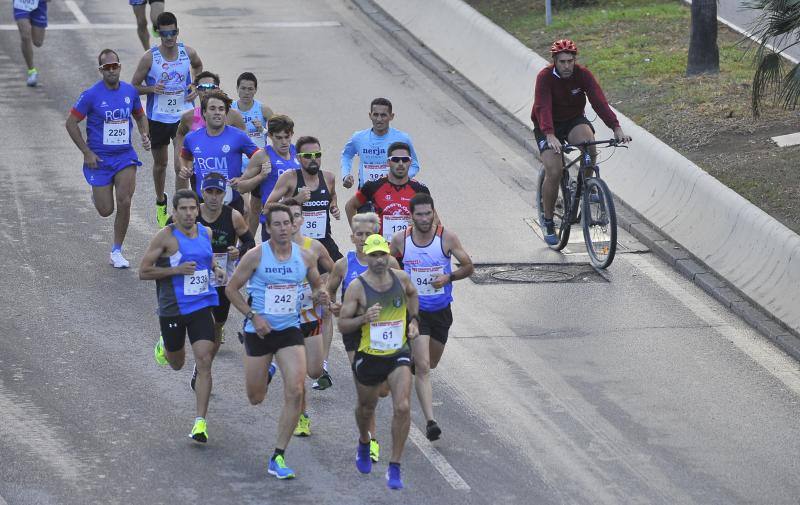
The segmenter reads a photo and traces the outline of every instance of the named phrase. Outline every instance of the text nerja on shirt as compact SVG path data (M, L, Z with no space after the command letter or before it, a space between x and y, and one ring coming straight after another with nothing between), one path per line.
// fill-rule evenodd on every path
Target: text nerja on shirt
M359 156L359 168L358 187L362 187L366 182L380 179L388 173L387 154L388 147L395 142L407 143L411 149L410 154L412 161L409 171L409 177L413 178L419 171L418 158L409 135L405 132L390 127L385 135L380 136L375 134L371 128L355 132L344 147L341 157L341 162L342 179L352 173L352 161L355 156Z
M261 258L258 266L251 277L247 285L247 291L251 299L251 309L265 319L273 330L281 330L291 327L299 327L301 306L300 293L301 286L307 274L307 268L303 259L301 247L293 243L290 257L284 261L278 260L273 252L269 241L261 243ZM255 329L251 320L247 320L245 326L245 332L255 333Z
M289 158L285 159L271 146L266 146L266 152L271 164L271 170L267 177L260 183L260 192L262 204L266 204L268 198L277 183L278 178L286 171L302 168L296 155L298 154L294 145L290 145L289 154ZM267 222L265 217L262 213L259 218L261 223Z
M100 156L127 153L131 148L131 133L133 129L132 116L138 117L142 115L144 111L137 91L131 84L120 81L117 89L109 89L104 82L100 80L82 93L71 109L71 114L79 120L86 118L87 144L91 150Z

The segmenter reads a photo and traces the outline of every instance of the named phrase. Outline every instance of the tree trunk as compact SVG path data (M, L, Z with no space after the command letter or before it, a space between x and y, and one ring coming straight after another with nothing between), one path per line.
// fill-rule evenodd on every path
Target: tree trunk
M716 0L692 0L691 9L691 31L688 55L687 75L689 76L707 73L719 73L719 52L717 42L717 7Z

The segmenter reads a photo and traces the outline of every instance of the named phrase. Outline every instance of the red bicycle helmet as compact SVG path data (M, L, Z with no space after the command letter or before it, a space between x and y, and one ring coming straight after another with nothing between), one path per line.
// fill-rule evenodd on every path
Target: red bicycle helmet
M577 47L573 41L568 39L561 39L554 42L551 47L550 50L551 55L555 55L562 52L566 52L571 53L577 55L578 51Z

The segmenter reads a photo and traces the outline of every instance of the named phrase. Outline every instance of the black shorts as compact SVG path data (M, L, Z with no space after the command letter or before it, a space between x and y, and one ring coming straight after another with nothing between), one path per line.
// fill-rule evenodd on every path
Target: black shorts
M283 330L274 330L269 333L262 339L256 333L244 332L244 345L247 356L254 357L258 357L273 354L283 348L297 345L304 346L303 335L298 327L290 327Z
M588 125L594 134L595 131L590 121L584 116L582 115L566 121L558 122L554 122L555 135L562 143L566 141L571 131L577 126L583 124ZM534 129L534 134L539 152L541 153L550 148L547 143L545 134L536 126Z
M395 354L388 356L378 356L357 352L352 365L352 369L356 379L361 384L367 386L375 386L380 384L385 381L388 377L397 367L404 366L411 367L412 362L411 357L411 352L407 348Z
M165 123L153 120L148 118L150 139L152 148L157 148L169 145L176 135L179 123Z
M445 345L448 339L449 330L453 321L453 317L449 303L445 308L431 312L419 310L419 333L422 335L427 335Z
M334 262L335 262L342 258L343 256L334 240L330 237L327 236L320 239L319 240L326 249ZM324 271L319 273L325 273Z
M301 324L300 328L304 338L320 335L321 331L321 326L319 321L312 321L310 322L306 322Z
M161 332L164 342L165 349L170 352L175 352L184 348L187 333L191 344L201 340L205 340L214 341L214 318L212 314L212 307L207 307L188 314L175 316L163 316L159 317Z
M216 323L222 323L226 322L229 314L230 306L231 305L229 300L225 294L225 287L221 286L216 288L218 295L219 305L213 308L213 313L214 319Z
M357 351L360 342L361 336L361 331L355 331L357 332L345 333L342 334L342 339L346 352L353 352Z

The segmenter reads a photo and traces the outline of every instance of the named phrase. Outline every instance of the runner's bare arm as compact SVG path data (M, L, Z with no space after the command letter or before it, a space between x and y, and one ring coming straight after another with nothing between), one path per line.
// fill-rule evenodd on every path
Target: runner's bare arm
M243 117L239 111L235 109L230 109L226 118L227 124L246 132L246 126Z
M444 233L444 249L449 250L451 255L455 257L460 266L457 270L453 271L450 276L450 282L466 278L470 276L474 271L474 267L471 258L464 249L459 239L455 234L445 230Z
M235 189L241 193L248 193L258 186L268 176L271 171L271 164L267 156L266 152L263 148L259 148L249 160L242 176L237 180Z
M155 280L170 277L176 275L191 275L195 272L196 263L192 261L182 263L175 267L159 267L155 266L157 260L167 252L169 240L175 240L169 227L165 227L156 234L149 244L140 264L139 271L139 278L142 280Z
M334 267L329 274L326 289L331 302L330 307L332 313L338 317L340 313L341 303L336 302L336 294L340 285L341 285L347 264L347 258L343 257L336 261Z
M357 211L357 210L360 205L360 202L355 195L350 198L347 202L345 206L345 211L347 218L349 224L352 230L353 215L354 217Z
M329 190L331 198L330 208L330 212L337 220L341 219L341 215L340 210L338 204L338 200L336 190L336 178L334 174L326 171L325 176L326 180Z
M271 108L264 104L263 103L261 107L262 109L262 114L264 118L268 121L274 114L273 110ZM262 125L263 128L266 128L267 125Z
M151 50L147 50L140 60L134 73L131 79L131 83L136 89L139 94L142 95L156 92L156 86L151 86L143 85L152 62L152 54Z
M410 319L408 326L408 340L414 340L419 334L419 302L418 291L409 277L404 271L399 271L395 273L400 281L406 294L406 303L408 316Z
M404 254L405 236L405 230L401 230L393 234L393 235L390 241L390 256L394 258L402 258Z
M233 306L243 314L247 314L251 309L240 291L251 277L261 260L261 248L254 248L247 252L238 264L225 289L226 296L230 301Z
M195 76L199 74L203 71L203 64L198 54L195 49L188 46L185 46L186 51L189 58L192 71L193 81L195 80Z
M233 246L228 247L228 253L230 258L235 260L247 253L246 252L255 247L255 241L253 236L249 229L248 225L241 213L233 208L232 213L232 218L234 227L240 244L238 248Z
M327 291L324 288L322 278L317 267L318 256L314 252L306 250L302 250L303 256L307 269L306 276L312 288L312 299L315 305L320 305L327 308L329 300Z
M335 265L329 253L322 243L315 239L312 239L313 249L318 258L318 264L320 264L326 272L331 272Z
M294 183L293 181L296 177L293 170L290 170L281 174L276 183L275 187L267 199L266 203L272 203L279 202L284 197L290 196L294 191Z
M338 321L338 325L340 333L351 333L356 331L364 324L368 321L364 308L366 304L366 298L363 287L360 280L355 279L348 287L345 293Z
M133 117L136 122L138 131L139 131L142 140L142 144L144 149L149 151L151 146L150 144L149 129L149 124L147 120L146 116L143 112L138 115L134 114Z

